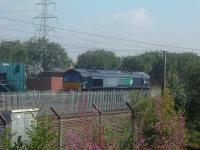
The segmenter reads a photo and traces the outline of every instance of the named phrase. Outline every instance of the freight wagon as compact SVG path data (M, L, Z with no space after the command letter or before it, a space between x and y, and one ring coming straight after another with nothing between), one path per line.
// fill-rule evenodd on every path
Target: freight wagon
M150 84L149 79L150 81L150 76L147 74L143 72L136 72L130 73L118 71L95 70L78 69L71 69L67 71L66 71L63 76L63 89L66 90L100 90L119 89L148 89L150 88Z

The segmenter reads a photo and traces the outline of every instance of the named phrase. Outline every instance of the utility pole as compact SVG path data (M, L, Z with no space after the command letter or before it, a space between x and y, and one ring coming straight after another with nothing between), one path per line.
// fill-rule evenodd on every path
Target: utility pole
M40 37L38 38L42 38L46 39L48 35L49 32L53 30L54 30L54 28L49 26L48 24L48 20L51 19L57 19L58 17L49 13L50 9L51 4L52 6L53 4L56 9L56 3L50 0L41 0L40 2L36 3L35 8L36 6L36 10L38 6L39 7L41 12L38 16L34 17L35 20L40 20L40 24L38 29L36 29L36 35Z
M166 87L167 82L166 77L167 79L167 69L166 71L167 67L167 59L166 54L167 52L166 51L162 51L164 55L164 61L163 65L164 63L163 70L163 77L162 90L162 96L164 93L164 91Z

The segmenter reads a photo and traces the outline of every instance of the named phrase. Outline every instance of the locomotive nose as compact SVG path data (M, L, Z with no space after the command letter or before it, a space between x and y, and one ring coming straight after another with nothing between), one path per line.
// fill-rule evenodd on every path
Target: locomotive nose
M70 82L66 83L63 83L63 86L64 90L68 91L73 90L73 91L80 90L81 90L81 84L79 83L75 83Z

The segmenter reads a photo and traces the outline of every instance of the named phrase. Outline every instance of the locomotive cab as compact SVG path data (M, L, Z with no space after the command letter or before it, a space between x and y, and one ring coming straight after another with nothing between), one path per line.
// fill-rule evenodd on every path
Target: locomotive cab
M68 91L71 90L81 90L81 84L82 80L81 75L77 72L73 70L70 70L64 73L63 82L63 86L64 90Z

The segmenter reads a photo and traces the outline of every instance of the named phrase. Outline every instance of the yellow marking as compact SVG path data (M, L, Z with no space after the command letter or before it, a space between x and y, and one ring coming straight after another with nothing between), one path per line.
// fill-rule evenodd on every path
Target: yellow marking
M66 90L81 90L81 86L80 83L63 83L63 89Z

